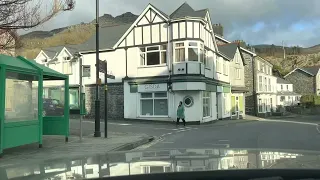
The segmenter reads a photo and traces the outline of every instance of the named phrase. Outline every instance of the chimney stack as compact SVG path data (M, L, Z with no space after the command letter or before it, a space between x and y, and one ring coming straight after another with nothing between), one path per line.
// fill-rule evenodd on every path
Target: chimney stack
M214 33L222 37L223 37L223 27L220 23L218 24L214 24L212 25L213 31Z

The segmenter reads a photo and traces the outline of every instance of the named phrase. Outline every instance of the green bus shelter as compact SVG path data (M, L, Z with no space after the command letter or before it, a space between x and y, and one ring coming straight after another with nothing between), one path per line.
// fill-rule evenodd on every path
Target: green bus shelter
M68 76L55 71L37 63L33 60L26 59L20 56L14 57L4 55L0 55L0 157L4 149L6 149L32 143L39 143L39 147L42 148L42 143L43 135L60 135L65 136L66 141L68 141L69 131L69 81ZM45 81L59 81L63 82L61 88L61 93L64 98L62 102L55 99L43 99L43 86ZM54 112L53 109L59 113L43 113L46 111Z

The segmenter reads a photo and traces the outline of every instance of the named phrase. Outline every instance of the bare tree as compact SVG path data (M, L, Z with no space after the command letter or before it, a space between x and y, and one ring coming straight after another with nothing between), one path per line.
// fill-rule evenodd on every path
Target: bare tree
M37 26L46 22L58 14L63 11L68 11L73 10L75 4L75 0L0 0L0 53L7 53L12 55L12 51L20 46L17 30L22 29L29 29Z

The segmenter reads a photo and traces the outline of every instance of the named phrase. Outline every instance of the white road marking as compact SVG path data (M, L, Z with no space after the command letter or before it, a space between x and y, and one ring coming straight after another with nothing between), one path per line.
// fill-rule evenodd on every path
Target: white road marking
M120 123L107 123L113 125L127 126L131 125L133 124L128 124L122 123L124 124Z
M302 122L294 121L278 120L274 120L264 119L265 120L260 120L258 121L267 122L277 122L292 123L296 124L311 125L317 125L315 126L319 125L315 123Z
M175 142L159 142L162 143L169 144L173 144Z

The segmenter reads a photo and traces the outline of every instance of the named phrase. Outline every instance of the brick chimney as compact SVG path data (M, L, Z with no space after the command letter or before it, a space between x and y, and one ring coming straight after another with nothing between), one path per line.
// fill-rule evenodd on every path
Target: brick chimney
M220 23L218 24L212 24L213 30L214 33L222 37L223 37L223 27Z

